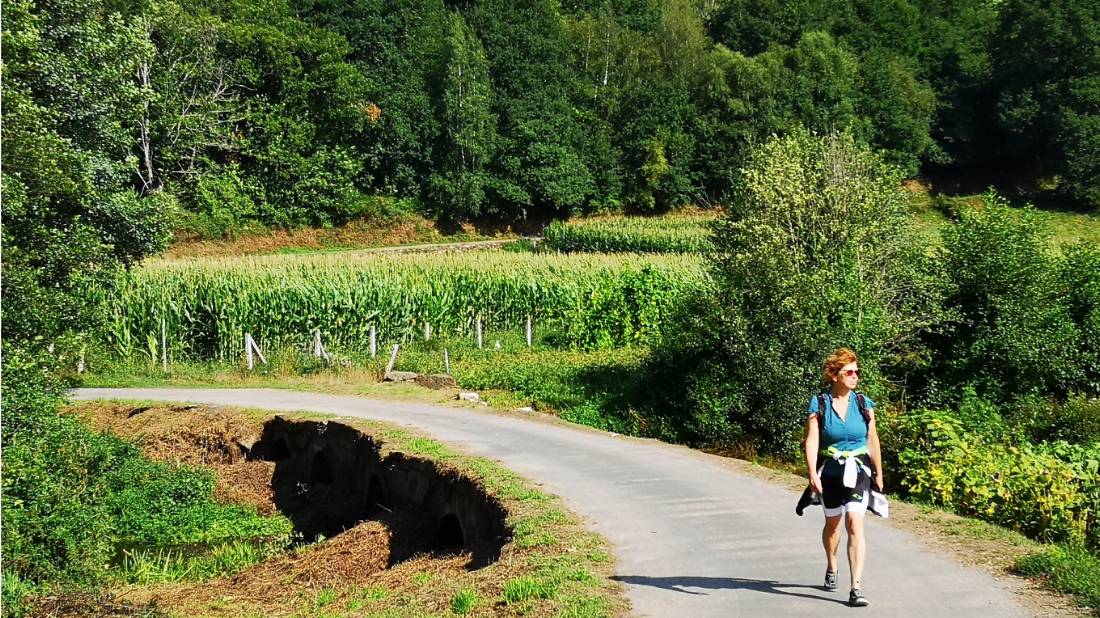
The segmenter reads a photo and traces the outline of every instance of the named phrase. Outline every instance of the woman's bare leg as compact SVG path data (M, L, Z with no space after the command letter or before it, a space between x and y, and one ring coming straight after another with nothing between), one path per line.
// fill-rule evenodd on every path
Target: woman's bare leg
M837 572L837 561L836 557L840 538L840 526L843 515L838 515L834 517L826 517L822 535L822 540L827 558L828 568L830 572Z
M864 514L847 513L845 517L848 536L847 550L852 584L852 588L861 588L861 579L865 557L866 545L864 534Z

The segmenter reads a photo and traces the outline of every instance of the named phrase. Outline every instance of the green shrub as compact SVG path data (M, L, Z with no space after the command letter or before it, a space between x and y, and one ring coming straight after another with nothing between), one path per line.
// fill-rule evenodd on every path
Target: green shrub
M219 173L213 173L201 176L195 184L192 194L193 204L189 204L197 216L194 220L202 220L205 224L197 224L205 236L227 235L231 237L242 228L247 228L258 212L258 205L264 201L263 188L247 179L235 163L221 169Z
M1009 208L1003 200L991 192L985 198L984 208L964 209L959 223L944 230L942 262L951 287L944 304L955 318L950 329L940 329L932 339L935 356L931 368L937 380L950 389L960 389L969 384L989 400L1005 402L1028 395L1065 395L1070 389L1085 387L1089 370L1081 352L1097 344L1081 344L1081 332L1070 311L1070 297L1063 284L1073 279L1050 254L1046 232L1037 212ZM1081 293L1073 302L1076 312L1095 313L1097 294ZM1074 259L1088 262L1083 252Z
M1059 443L1035 445L1022 441L1017 444L1001 443L970 430L956 412L920 410L900 417L889 417L887 435L890 443L904 445L896 454L896 465L888 466L900 476L900 485L910 496L1014 529L1034 538L1046 541L1086 543L1093 548L1100 547L1100 532L1097 522L1100 505L1100 475L1096 472L1100 458L1100 443L1087 446Z
M1068 248L1064 253L1059 274L1060 292L1065 295L1069 313L1077 328L1078 338L1075 360L1083 375L1080 389L1095 395L1100 395L1100 246L1083 242Z
M1042 400L1024 408L1018 419L1029 435L1032 442L1055 441L1063 441L1080 444L1100 443L1100 399L1087 397L1083 395L1074 395L1062 402L1050 402Z

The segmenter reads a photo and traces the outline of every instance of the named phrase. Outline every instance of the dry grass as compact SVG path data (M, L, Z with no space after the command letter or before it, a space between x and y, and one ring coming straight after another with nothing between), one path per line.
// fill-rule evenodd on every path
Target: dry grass
M324 251L417 244L517 238L516 234L507 229L478 229L472 225L466 224L453 229L443 228L435 221L414 215L405 215L395 221L357 220L344 226L327 228L304 228L292 230L274 230L222 240L205 240L198 238L180 238L163 255L167 258L249 255L304 251Z
M391 553L390 532L399 521L366 521L334 537L278 556L231 577L211 581L124 587L111 591L116 602L132 607L149 606L180 616L404 616L451 615L452 602L460 596L476 599L467 616L496 616L612 616L626 614L627 607L622 586L610 579L614 566L605 540L591 533L556 498L542 493L529 483L492 462L455 453L443 445L402 429L363 420L342 418L338 421L359 429L381 443L383 457L392 452L429 459L443 469L454 470L472 478L505 506L514 536L494 565L469 571L470 554L443 557L419 555L387 568ZM242 472L243 466L268 463L242 460L238 443L258 437L268 413L200 406L146 405L118 403L91 403L68 408L94 426L136 441L149 454L158 459L210 465L218 472L219 497L260 505L270 488L270 470L266 487L257 487L262 472L258 467ZM506 597L505 588L519 579L531 582L532 594ZM301 418L332 418L314 414L302 414Z

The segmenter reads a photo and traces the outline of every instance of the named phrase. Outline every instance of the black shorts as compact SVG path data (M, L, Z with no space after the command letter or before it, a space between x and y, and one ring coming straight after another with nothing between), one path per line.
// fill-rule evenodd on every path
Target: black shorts
M857 476L856 483L854 488L845 487L843 483L843 475L827 469L821 478L823 492L822 497L823 508L827 517L834 517L848 512L863 515L869 502L871 483L871 477L861 468ZM869 458L864 455L858 458L870 469Z

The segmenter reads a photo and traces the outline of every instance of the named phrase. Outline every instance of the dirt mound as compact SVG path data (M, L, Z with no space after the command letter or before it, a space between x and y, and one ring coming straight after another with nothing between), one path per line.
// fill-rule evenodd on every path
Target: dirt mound
M276 510L271 482L275 469L275 463L266 461L243 461L235 463L212 465L217 475L214 496L218 501L225 503L244 504L254 506L261 514L268 515L274 514Z
M245 459L246 455L263 431L263 418L251 420L239 414L229 414L214 407L204 406L148 406L138 407L116 404L74 407L74 412L98 431L107 431L138 444L145 455L156 460L212 468L216 474L214 497L224 503L253 505L262 514L269 515L276 512L271 482L275 466L273 462Z
M229 464L242 461L263 430L262 419L250 420L240 414L229 414L215 407L203 406L157 406L135 407L123 405L94 406L89 413L87 405L77 408L88 422L99 431L107 431L138 443L144 452L155 459L197 465Z
M313 587L356 585L369 581L371 576L387 568L389 560L390 529L385 523L378 521L366 521L332 538L300 550L281 555L257 565L224 582L225 587L240 596L262 599L278 593L278 589L287 585Z

